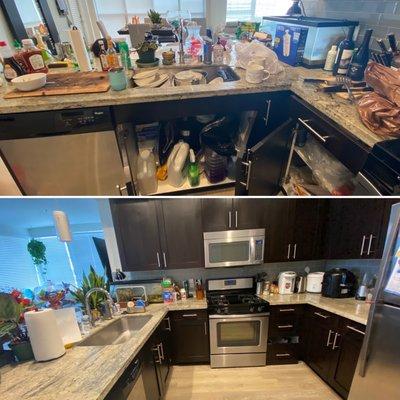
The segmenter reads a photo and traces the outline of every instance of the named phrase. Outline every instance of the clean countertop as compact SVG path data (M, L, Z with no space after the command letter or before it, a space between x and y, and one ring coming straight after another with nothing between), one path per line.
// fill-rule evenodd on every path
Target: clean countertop
M207 309L206 301L189 300L169 305L158 304L147 307L147 313L138 315L152 315L150 321L127 342L119 345L92 347L75 347L67 351L65 355L59 359L43 363L30 362L0 369L1 378L0 389L0 399L5 400L25 399L44 400L74 400L78 399L91 400L103 400L108 393L148 340L169 311Z
M260 296L265 300L269 301L272 306L277 305L287 305L308 304L356 322L365 325L367 325L368 316L370 308L370 304L368 304L364 301L358 301L353 298L335 299L323 297L319 294L303 293L302 294L282 295L277 294L265 296Z

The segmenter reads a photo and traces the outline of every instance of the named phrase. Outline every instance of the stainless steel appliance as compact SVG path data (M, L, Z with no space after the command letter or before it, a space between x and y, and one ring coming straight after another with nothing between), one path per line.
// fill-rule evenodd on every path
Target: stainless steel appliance
M399 343L400 321L400 204L396 204L392 209L385 249L381 263L380 272L373 302L370 311L366 333L357 368L349 396L349 400L365 400L396 399L400 398L400 388L398 381L400 374L400 348Z
M121 378L108 395L107 394L106 400L146 400L146 394L144 382L142 374L142 363L139 357L130 365Z
M205 264L205 268L228 267L263 264L264 258L265 236L265 229L255 229L253 230L242 230L204 233L204 242Z
M110 107L99 107L86 109L0 115L0 153L16 183L23 194L37 196L77 195L81 196L114 195L120 195L122 188L130 189L132 180L131 173L127 159L123 132L115 132Z
M269 312L269 303L255 296L254 278L239 278L235 279L227 279L209 280L207 284L207 299L209 316L211 363L211 368L258 366L266 366L266 358L268 334Z

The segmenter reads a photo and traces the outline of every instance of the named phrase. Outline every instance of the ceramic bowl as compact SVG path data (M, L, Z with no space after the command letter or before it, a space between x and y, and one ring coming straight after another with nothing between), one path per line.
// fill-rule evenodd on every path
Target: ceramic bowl
M35 73L31 74L25 75L15 78L11 81L13 85L16 89L20 91L27 92L36 90L45 86L47 81L47 75L44 73Z

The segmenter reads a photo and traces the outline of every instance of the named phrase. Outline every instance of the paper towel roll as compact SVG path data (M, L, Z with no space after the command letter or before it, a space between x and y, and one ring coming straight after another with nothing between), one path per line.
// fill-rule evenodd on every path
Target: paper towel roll
M77 320L74 308L63 308L65 309L56 310L54 311L56 316L57 323L61 334L64 346L67 346L80 341L82 337Z
M87 72L92 71L89 55L83 38L82 32L75 27L73 29L69 30L69 34L72 46L81 72Z
M61 334L57 322L54 310L46 309L46 310L34 312L28 312L24 314L25 320L33 351L36 361L47 361L58 358L65 354L65 350Z

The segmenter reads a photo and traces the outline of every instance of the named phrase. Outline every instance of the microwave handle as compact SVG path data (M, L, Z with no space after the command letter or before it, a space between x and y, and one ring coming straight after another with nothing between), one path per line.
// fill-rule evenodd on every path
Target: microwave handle
M253 264L256 260L255 261L256 256L256 242L254 238L251 238L250 241L250 260Z

